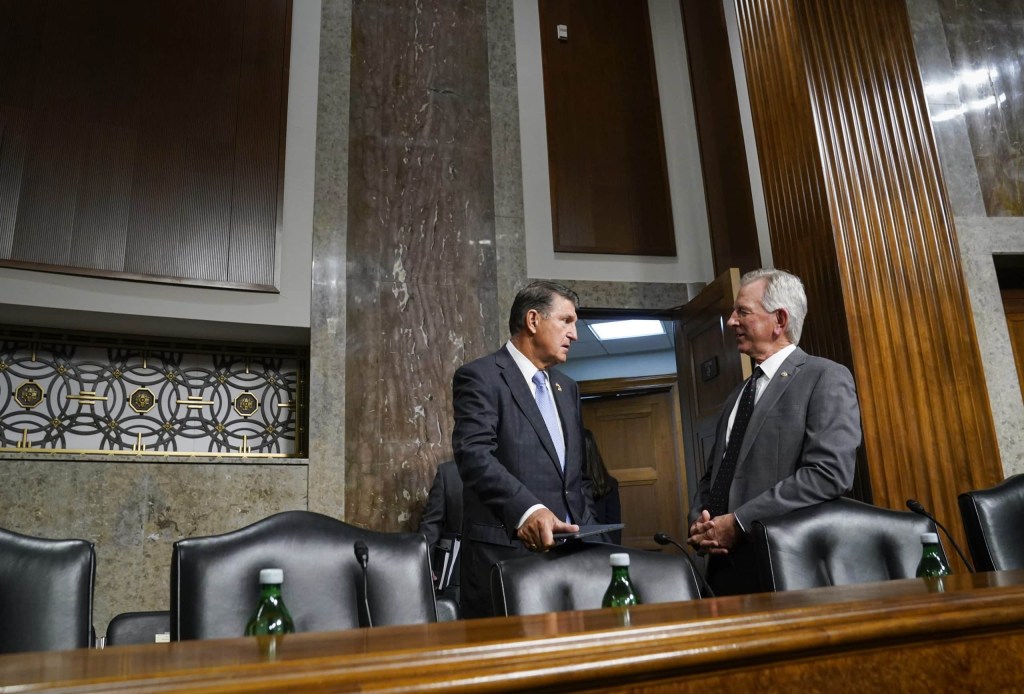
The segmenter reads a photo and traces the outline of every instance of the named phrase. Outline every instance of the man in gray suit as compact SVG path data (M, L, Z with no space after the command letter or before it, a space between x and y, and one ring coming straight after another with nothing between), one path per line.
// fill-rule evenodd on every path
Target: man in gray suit
M797 346L808 306L802 282L795 276L782 270L764 269L744 274L728 325L734 329L739 351L749 356L756 365L752 377L736 388L723 405L706 471L693 498L690 514L689 544L709 556L707 580L718 595L756 592L759 588L751 545L744 541L753 521L771 517L841 496L853 486L856 452L861 440L860 417L854 382L848 368L826 359L810 356Z
M518 293L510 312L509 326L511 338L501 350L460 367L453 377L454 428L452 438L454 455L463 484L464 507L461 568L462 610L465 617L492 616L490 569L497 561L554 547L553 533L577 531L578 524L593 523L592 490L584 471L582 426L577 383L550 367L565 362L571 343L576 340L576 294L564 286L549 282L534 282Z

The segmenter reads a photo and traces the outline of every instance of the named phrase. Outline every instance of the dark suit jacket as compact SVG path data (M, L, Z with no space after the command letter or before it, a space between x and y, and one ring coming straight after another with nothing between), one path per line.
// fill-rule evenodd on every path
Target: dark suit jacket
M621 504L618 480L610 475L606 475L611 489L602 497L595 497L593 508L596 522L600 524L617 524L622 522L621 513ZM604 534L607 542L618 545L622 544L622 529Z
M463 483L462 607L465 617L492 615L489 584L490 567L499 560L529 553L516 537L516 527L526 510L541 503L562 519L567 516L575 523L593 523L592 488L584 473L582 428L577 383L552 368L548 372L565 439L565 473L560 469L557 454L531 390L509 352L505 348L458 368L453 380L453 403L454 409L453 452Z
M440 572L445 553L450 550L439 549L438 544L442 538L448 540L461 539L462 527L463 487L455 461L446 461L439 464L426 502L419 526L419 532L423 534L432 550L433 566L435 573ZM459 575L460 561L456 555L450 586L456 588L460 585Z
M462 493L463 487L455 461L446 461L439 464L427 498L419 526L419 532L425 535L428 545L435 546L443 534L462 534Z
M848 368L829 360L812 356L797 347L777 371L757 402L743 439L729 495L729 509L748 532L754 520L771 517L841 496L853 486L857 451L861 439L861 424L854 382ZM743 384L736 388L725 402L717 424L715 441L703 476L694 495L689 516L691 524L707 505L711 488L720 468L725 449L728 420ZM738 563L743 558L743 547L737 547L733 554Z

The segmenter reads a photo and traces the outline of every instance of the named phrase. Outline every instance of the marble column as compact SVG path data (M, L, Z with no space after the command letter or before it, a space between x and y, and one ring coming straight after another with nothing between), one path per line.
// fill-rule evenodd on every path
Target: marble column
M346 372L345 368L346 294L345 274L348 215L348 144L352 0L323 0L321 11L320 51L317 121L317 147L315 179L310 333L309 438L308 509L344 519L346 469L344 464Z
M349 522L388 531L414 529L437 463L451 457L451 377L457 366L490 350L497 343L495 311L497 295L486 4L437 0L381 2L353 2L346 267L345 392L345 517Z
M501 342L508 338L507 312L516 294L528 281L527 272L519 110L519 102L513 5L505 0L487 0L493 173L494 177L495 242L496 247L498 306L494 313L497 332Z

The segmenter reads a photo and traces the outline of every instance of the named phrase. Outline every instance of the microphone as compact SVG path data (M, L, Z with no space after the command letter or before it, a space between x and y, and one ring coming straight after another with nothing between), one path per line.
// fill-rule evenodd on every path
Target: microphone
M365 613L368 627L373 627L372 623L368 595L368 547L364 541L359 540L354 543L354 552L358 562L361 566L363 581L363 594Z
M925 509L921 503L914 499L908 499L905 504L909 510L919 515L921 515L931 520L942 530L949 540L965 565L970 573L975 573L975 569L967 559L964 553L953 538L947 529L932 515Z
M689 564L692 570L699 580L708 597L712 598L716 597L713 591L703 575L696 567L687 549L679 543L663 532L658 532L653 537L654 541L661 546L671 544L680 549L685 559Z

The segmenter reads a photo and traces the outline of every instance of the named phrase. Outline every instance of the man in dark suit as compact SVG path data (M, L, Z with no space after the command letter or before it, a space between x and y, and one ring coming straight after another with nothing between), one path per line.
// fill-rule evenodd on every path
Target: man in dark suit
M512 337L501 350L460 367L453 378L454 427L453 452L463 484L462 609L465 617L491 616L490 569L497 561L554 547L553 533L578 531L578 524L593 523L591 484L584 471L582 426L577 383L550 367L566 361L571 343L576 340L576 294L562 285L541 281L530 284L518 293L510 312L509 326Z
M829 360L812 356L797 347L808 305L801 280L781 270L766 269L744 274L728 325L734 329L739 351L749 356L755 364L753 375L726 399L717 426L715 443L690 507L689 544L709 556L707 579L717 595L755 592L760 589L751 544L744 542L754 520L771 517L841 496L853 486L856 452L861 440L859 408L853 378L847 368Z
M446 592L458 603L460 579L459 572L459 560L462 526L463 487L455 461L449 460L439 464L425 505L418 529L425 537L432 551L434 575L437 588ZM454 563L453 567L446 567L448 561ZM444 568L444 575L439 574Z

